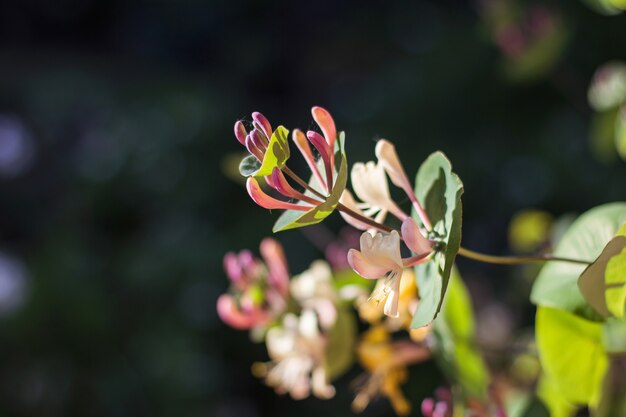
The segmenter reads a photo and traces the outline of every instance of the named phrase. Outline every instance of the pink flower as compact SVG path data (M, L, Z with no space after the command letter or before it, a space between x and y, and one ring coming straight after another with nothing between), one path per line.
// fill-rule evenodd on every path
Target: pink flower
M254 257L250 251L244 250L237 254L231 252L224 256L224 268L231 282L231 291L218 297L217 310L220 317L224 322L237 329L244 329L263 328L278 317L285 310L289 287L289 275L285 257L281 245L273 239L267 238L261 242L260 249L265 263Z
M369 232L365 232L361 235L360 246L360 251L353 249L348 252L348 262L355 271L364 278L371 279L385 278L384 286L377 286L370 298L378 302L385 301L383 312L389 317L398 317L398 304L400 293L400 281L403 269L427 261L432 251L432 245L430 241L423 237L416 224L411 218L407 218L402 225L402 230L405 243L416 255L402 260L400 248L400 234L395 230L388 234L378 233L373 237Z

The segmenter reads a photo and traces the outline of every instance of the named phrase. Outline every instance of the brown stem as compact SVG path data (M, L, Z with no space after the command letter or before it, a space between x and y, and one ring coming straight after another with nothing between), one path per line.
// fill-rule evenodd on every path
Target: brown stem
M509 265L522 264L534 262L546 262L551 261L575 263L580 264L589 265L593 262L577 259L567 258L550 255L526 256L497 256L480 253L461 247L458 252L459 255L482 262L496 264Z
M360 214L338 202L337 209L354 218L377 229L385 232L390 233L393 229L385 225L379 223L372 219L367 217ZM315 195L324 199L328 198L316 190L294 173L291 169L286 166L282 167L282 171L290 177L297 183Z

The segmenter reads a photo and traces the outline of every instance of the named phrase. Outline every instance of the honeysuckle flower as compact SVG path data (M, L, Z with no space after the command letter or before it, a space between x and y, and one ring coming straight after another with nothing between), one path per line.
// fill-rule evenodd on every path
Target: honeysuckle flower
M377 143L375 150L379 163L384 169L394 185L404 190L412 203L426 229L431 229L431 225L426 214L416 196L412 185L407 176L403 166L400 161L394 146L389 140L381 139Z
M286 301L288 297L289 275L282 246L275 239L266 238L261 242L260 249L264 262L254 257L250 251L244 250L237 254L231 252L226 254L224 258L224 268L231 282L231 291L218 297L217 310L220 317L225 323L237 329L252 329L263 328L282 314L286 307Z
M408 379L407 365L421 362L430 358L431 354L430 350L424 346L403 341L393 342L387 329L381 325L376 325L364 333L357 347L357 358L360 364L368 372L357 380L357 394L352 404L353 411L362 412L368 405L372 399L380 395L387 397L397 415L404 416L410 413L411 407L401 390L400 385Z
M335 323L337 316L336 304L338 296L333 286L333 281L332 271L329 265L325 261L319 260L313 262L309 269L294 277L290 283L291 294L299 303L303 309L310 309L317 313L321 327L325 330L332 328Z
M352 187L357 196L361 199L362 203L356 203L349 192L345 190L340 201L349 208L364 216L369 217L376 215L375 221L382 223L388 211L401 220L407 219L408 215L401 210L391 198L384 169L381 164L370 161L366 163L354 163L351 173L351 181ZM361 230L367 230L372 227L344 213L340 214L348 223Z
M412 268L405 268L399 286L398 317L386 317L383 313L381 305L371 298L358 300L357 308L360 317L364 320L371 324L381 324L391 331L395 331L409 328L411 319L417 304L417 289ZM379 280L376 284L374 292L379 292L385 284L384 280Z
M253 367L253 372L256 376L264 378L266 384L272 387L280 394L289 393L293 399L304 399L312 393L316 397L325 399L334 396L335 390L333 386L329 384L324 365L325 351L328 342L327 338L319 330L317 316L312 310L306 310L298 317L291 313L284 315L282 326L272 328L267 332L266 343L271 362L265 363L256 363Z
M403 222L403 236L407 245L416 255L402 260L400 248L400 234L395 230L388 234L378 233L374 236L367 232L362 233L360 241L360 251L353 249L348 252L348 262L355 271L364 278L371 279L385 278L383 285L377 285L370 298L379 303L386 299L383 310L385 315L392 317L398 317L398 305L400 294L400 282L404 268L416 265L427 261L432 251L431 242L422 236L416 224L410 217Z
M294 174L285 164L289 154L288 146L284 141L287 130L280 125L276 130L274 143L271 138L272 129L267 119L259 113L253 113L253 129L249 134L241 121L235 124L235 135L262 164L255 172L255 163L249 162L250 157L242 162L240 170L249 176L246 183L247 192L256 204L268 209L276 209L302 211L302 216L292 218L280 227L289 228L298 227L319 222L334 210L347 180L345 158L341 158L341 164L338 170L335 169L335 146L337 134L334 122L330 114L322 107L313 107L311 111L313 117L322 133L311 131L304 133L296 128L292 133L292 138L311 170L314 180L307 183ZM263 176L266 182L281 195L292 201L286 201L272 197L263 190L254 176ZM285 174L293 181L307 190L298 191L289 182ZM314 155L311 146L315 148L321 160L321 166ZM280 155L273 151L267 152L268 145L273 143L272 150L277 149Z
M234 126L234 130L235 136L240 143L246 147L250 154L254 155L261 162L273 133L272 126L266 117L262 114L258 112L252 112L252 118L253 120L252 125L253 129L248 133L242 121L237 121Z

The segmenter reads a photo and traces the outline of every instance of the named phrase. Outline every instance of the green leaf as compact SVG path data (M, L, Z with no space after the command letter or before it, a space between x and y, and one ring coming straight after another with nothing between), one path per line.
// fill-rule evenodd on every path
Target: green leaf
M622 249L620 253L614 256L608 261L604 282L606 288L605 299L608 309L615 317L624 318L626 303L626 237L620 236L614 239L618 239L622 240L618 244Z
M546 375L542 375L539 380L537 390L537 394L549 410L551 417L573 417L577 411L577 407L564 399L561 393L554 384Z
M354 347L356 346L357 328L357 324L351 307L338 308L338 313L337 320L329 336L329 343L326 350L325 361L325 367L329 380L334 380L350 369L354 361Z
M441 313L433 323L433 329L437 342L436 356L442 368L452 382L458 383L466 397L484 400L487 396L488 372L483 360L474 344L474 325L473 311L469 294L458 272L454 269L451 275L449 286L442 308Z
M461 196L463 192L463 185L460 179L452 170L451 164L444 154L440 152L435 152L429 156L419 169L416 179L416 196L421 201L433 227L431 233L440 243L441 249L435 254L430 262L415 267L416 278L420 296L420 300L412 321L411 327L415 328L427 325L436 317L440 309L448 283L456 255L460 246L462 217ZM413 216L419 224L419 219L414 211Z
M332 189L330 194L325 201L312 208L311 210L305 212L294 210L287 210L279 217L273 228L273 232L277 232L315 224L320 222L333 212L337 206L340 198L346 186L348 173L347 170L347 160L344 152L341 158L341 164Z
M600 162L607 163L613 162L616 159L615 132L617 116L617 108L605 111L596 113L592 116L590 127L590 141L589 145L593 154Z
M626 220L626 203L620 202L603 205L590 210L579 217L566 232L556 248L553 255L590 261L597 258L619 228ZM602 320L602 316L596 312L584 298L577 285L578 279L585 269L585 265L568 262L548 262L541 270L531 292L531 301L538 305L566 310L591 320Z
M270 176L274 168L282 168L290 156L289 146L287 137L289 132L284 126L278 126L271 137L261 165L258 171L254 173L254 176Z
M239 171L241 175L246 177L255 175L254 174L258 171L261 166L261 164L258 160L254 155L248 155L242 159L239 165Z
M626 160L626 106L622 106L620 109L616 118L615 131L615 145L618 153L623 160Z
M620 252L626 247L626 237L622 236L616 236L606 245L601 254L595 261L584 270L578 281L578 286L583 296L596 311L604 317L608 317L612 315L619 317L624 316L624 304L626 277L626 251L622 257L621 268L619 258L617 264L613 258L619 257ZM611 299L611 306L607 305Z
M607 368L607 358L602 341L602 324L587 320L568 312L547 307L538 307L536 321L536 339L542 366L546 375L554 384L556 391L567 401L575 404L594 405L598 402L601 390L602 379Z

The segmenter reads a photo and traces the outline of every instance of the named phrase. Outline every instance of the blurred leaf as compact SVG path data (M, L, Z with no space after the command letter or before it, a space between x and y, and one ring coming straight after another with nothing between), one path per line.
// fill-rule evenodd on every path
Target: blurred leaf
M582 215L576 220L565 234L555 250L554 255L559 256L584 260L593 260L599 256L607 243L626 220L626 203L610 203L592 209ZM531 301L537 305L562 309L592 320L601 320L602 318L584 299L577 285L578 279L585 269L585 265L568 262L548 262L541 270L531 292Z
M350 369L354 361L354 350L356 345L357 331L357 326L352 307L339 307L337 320L329 336L329 344L326 350L325 365L328 379L332 381L337 378Z
M536 338L541 362L544 370L549 379L554 382L555 387L558 392L565 400L577 404L593 405L598 403L601 390L601 382L607 367L607 358L602 342L602 324L581 318L568 312L547 307L539 307L537 311L536 324Z
M615 128L614 139L616 148L618 153L623 160L626 160L626 105L621 107L617 114L615 121Z
M487 385L489 381L488 372L482 358L474 345L474 331L475 325L470 296L457 270L453 269L440 316L433 323L433 330L438 342L436 354L441 365L451 381L460 385L466 397L484 400L487 395Z
M541 37L531 42L527 49L517 56L507 59L504 63L504 70L508 77L518 81L535 79L544 75L551 71L559 61L563 55L567 43L568 35L567 29L561 20L557 17L553 16L553 25L547 33L541 35Z
M290 157L290 153L287 135L290 132L283 126L278 126L272 135L259 170L252 175L257 176L270 176L275 167L282 168Z
M512 248L518 252L530 252L536 249L542 243L548 239L551 225L553 220L551 215L545 211L527 209L516 213L509 226L509 242Z
M542 400L550 412L550 417L571 417L575 415L577 411L577 407L572 404L565 399L552 380L549 379L546 375L542 375L538 382L537 393L538 397Z
M598 68L595 73L591 82L588 92L588 99L592 108L597 111L604 111L612 109L621 105L626 101L626 64L619 61L613 61L605 64Z
M590 134L590 144L591 150L596 158L603 163L610 163L615 159L616 153L616 135L617 108L597 113L592 116Z
M614 5L614 0L584 0L582 1L592 9L598 13L609 16L619 14L622 10Z
M419 169L416 179L415 192L417 197L422 203L432 225L431 237L441 242L441 249L433 256L432 260L415 268L417 284L419 290L420 300L411 324L412 329L430 324L437 315L441 307L455 259L460 246L462 217L461 195L463 194L463 185L460 179L452 170L451 163L442 152L435 152L429 156ZM418 214L414 212L412 217L416 218Z

